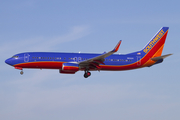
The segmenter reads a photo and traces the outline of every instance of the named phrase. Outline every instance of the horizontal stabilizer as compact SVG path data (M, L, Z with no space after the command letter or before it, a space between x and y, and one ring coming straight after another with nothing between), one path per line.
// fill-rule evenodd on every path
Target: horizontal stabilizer
M156 61L163 59L173 54L168 54L166 55L165 55L157 57L151 58L151 60Z

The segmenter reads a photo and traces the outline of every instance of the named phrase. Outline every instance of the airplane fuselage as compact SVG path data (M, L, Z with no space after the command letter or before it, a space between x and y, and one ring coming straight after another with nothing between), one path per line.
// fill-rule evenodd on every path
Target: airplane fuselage
M88 59L101 55L101 54L80 53L67 53L49 52L28 52L26 53L22 53L14 55L14 57L7 59L6 62L7 63L17 68L28 68L47 69L62 69L63 62L64 63L77 63L88 60ZM100 65L101 69L99 70L125 70L132 69L138 67L140 67L141 63L141 56L139 55L128 55L114 54L104 59L104 65ZM122 67L124 66L131 65L134 63L136 63L137 64L133 66L128 68ZM91 70L95 70L92 65ZM80 68L79 70L84 70L84 68Z
M148 43L144 48L139 51L128 54L115 54L113 53L117 52L121 43L121 39L117 44L114 49L106 53L101 54L79 53L69 53L47 52L29 52L17 54L10 58L5 61L8 64L16 68L21 70L25 68L46 69L59 69L60 74L61 73L70 74L74 74L78 71L85 71L84 77L86 78L90 76L92 74L88 71L98 70L99 71L104 70L111 71L115 71L128 70L140 68L145 67L149 67L155 64L161 63L165 57L167 57L172 54L161 56L165 42L169 27L162 27L158 32ZM23 71L21 71L21 74L23 74Z

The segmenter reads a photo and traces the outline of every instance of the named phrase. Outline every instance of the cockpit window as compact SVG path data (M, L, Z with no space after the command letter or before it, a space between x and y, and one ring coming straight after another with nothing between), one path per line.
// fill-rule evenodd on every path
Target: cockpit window
M13 56L12 58L18 59L19 56Z

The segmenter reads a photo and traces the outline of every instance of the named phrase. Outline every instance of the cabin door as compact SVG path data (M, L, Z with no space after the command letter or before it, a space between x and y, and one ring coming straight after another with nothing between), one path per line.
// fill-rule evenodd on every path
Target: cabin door
M137 56L137 66L140 66L141 64L141 56Z
M29 62L29 56L31 56L27 53L25 53L24 56L24 62Z

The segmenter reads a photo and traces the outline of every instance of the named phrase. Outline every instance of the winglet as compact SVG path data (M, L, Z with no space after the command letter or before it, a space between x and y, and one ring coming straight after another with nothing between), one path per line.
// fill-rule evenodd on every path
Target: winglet
M113 52L117 52L119 48L122 41L121 39L116 46L112 51Z

